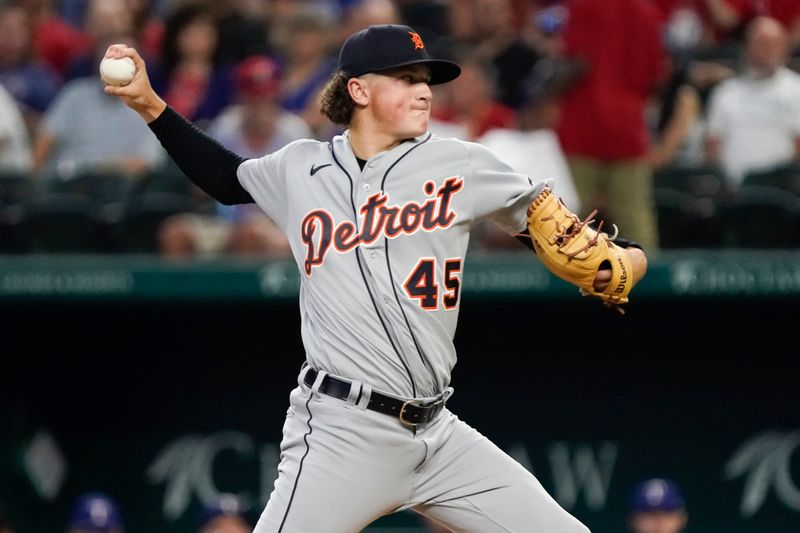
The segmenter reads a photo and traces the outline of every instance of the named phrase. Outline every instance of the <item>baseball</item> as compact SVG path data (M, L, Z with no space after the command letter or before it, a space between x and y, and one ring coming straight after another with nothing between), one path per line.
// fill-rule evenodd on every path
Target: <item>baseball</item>
M135 73L135 65L132 59L128 57L118 58L104 57L100 63L99 67L101 79L108 85L123 86L131 82Z

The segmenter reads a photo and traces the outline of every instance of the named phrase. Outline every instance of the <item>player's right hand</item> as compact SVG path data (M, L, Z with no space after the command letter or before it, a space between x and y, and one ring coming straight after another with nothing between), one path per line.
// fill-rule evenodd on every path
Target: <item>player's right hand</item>
M108 94L121 98L126 105L138 113L148 123L158 117L166 107L166 103L154 92L148 77L145 62L135 49L124 44L112 44L107 50L105 56L116 58L129 57L133 60L135 67L135 73L132 81L124 86L116 86L106 85L104 90Z

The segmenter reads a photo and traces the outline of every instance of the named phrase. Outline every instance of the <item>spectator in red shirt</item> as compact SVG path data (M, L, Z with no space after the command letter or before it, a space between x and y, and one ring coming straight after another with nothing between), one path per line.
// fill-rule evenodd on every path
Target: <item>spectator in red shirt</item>
M560 122L557 129L584 211L599 208L608 223L617 223L623 233L646 248L656 248L658 241L652 187L652 169L647 159L650 139L644 116L646 104L662 82L665 73L666 53L662 43L661 17L655 5L649 0L573 0L569 5L569 18L565 28L566 57L582 68L572 70L581 72L563 95Z

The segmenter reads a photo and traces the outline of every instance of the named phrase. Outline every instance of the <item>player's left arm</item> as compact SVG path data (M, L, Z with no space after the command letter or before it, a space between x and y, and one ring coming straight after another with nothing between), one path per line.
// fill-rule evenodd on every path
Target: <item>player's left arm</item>
M545 181L535 182L523 174L518 173L499 159L487 148L476 143L463 143L468 153L471 170L467 186L472 192L472 218L477 221L488 216L510 234L518 236L529 248L534 249L534 244L528 233L531 209L534 203L547 196L554 199L549 183ZM587 260L584 253L572 253L575 243L580 241L581 245L593 243L585 249L592 249L595 243L601 241L576 239L569 245L569 256L566 249L551 252L552 245L546 249L549 257L538 257L553 273L577 285L587 292L602 292L614 281L614 294L600 296L605 300L627 302L627 293L646 274L647 260L645 253L637 243L617 238L611 239L604 232L599 253L591 253L591 259ZM548 231L552 230L547 240L552 241L554 237L553 232L559 233L567 231L568 225L578 218L570 213L561 224L552 222L552 217L546 216ZM574 224L574 229L587 228L590 221ZM553 269L554 262L559 264L559 268ZM567 216L566 206L561 215ZM535 250L538 256L544 252Z

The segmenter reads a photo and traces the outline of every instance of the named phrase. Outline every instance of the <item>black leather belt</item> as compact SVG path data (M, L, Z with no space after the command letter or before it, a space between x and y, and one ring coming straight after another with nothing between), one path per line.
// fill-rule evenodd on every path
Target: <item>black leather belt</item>
M392 416L398 417L401 422L407 425L414 426L425 424L435 419L444 407L446 399L440 399L429 402L423 402L419 400L410 400L406 401L392 397L373 391L367 405L367 409ZM348 400L351 386L351 382L326 374L318 390L322 393L343 400ZM314 384L318 373L315 369L309 368L304 377L304 383L310 387Z

